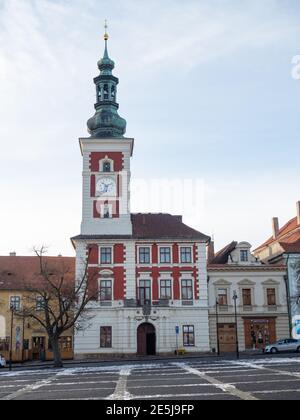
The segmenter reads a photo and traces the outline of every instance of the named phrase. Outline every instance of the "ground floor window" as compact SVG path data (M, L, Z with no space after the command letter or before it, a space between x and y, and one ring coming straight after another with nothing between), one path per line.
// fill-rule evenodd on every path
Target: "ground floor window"
M72 350L72 337L61 337L59 340L60 349L63 351L68 351Z
M101 327L100 330L100 347L103 348L112 348L112 327Z
M188 325L190 326L183 326L183 342L184 346L195 346L195 337L194 326Z
M10 338L6 338L4 339L0 339L0 352L9 351L9 346Z

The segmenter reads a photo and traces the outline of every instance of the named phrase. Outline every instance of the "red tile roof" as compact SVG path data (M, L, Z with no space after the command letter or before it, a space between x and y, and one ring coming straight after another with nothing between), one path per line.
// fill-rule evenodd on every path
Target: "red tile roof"
M35 256L24 257L20 256L0 256L0 290L25 290L28 286L43 287L43 283L45 280L40 276L39 259ZM44 257L44 261L47 266L49 271L53 270L53 273L62 272L67 273L65 277L67 282L75 282L75 258L71 257Z
M288 249L292 249L294 243L295 249L299 249L297 243L300 239L300 227L297 217L292 219L280 229L278 234L276 238L271 237L264 243L257 248L255 252L260 250L274 243L275 242L279 242L280 244L286 252L291 252L286 249L284 244L288 244ZM296 250L295 252L300 252Z
M168 214L144 214L141 213L137 214L132 214L131 217L133 228L133 236L123 235L116 235L112 236L108 235L82 235L72 238L72 240L87 239L87 240L108 239L114 239L119 240L123 239L152 240L188 240L204 242L210 242L210 237L184 224L181 216L175 216Z

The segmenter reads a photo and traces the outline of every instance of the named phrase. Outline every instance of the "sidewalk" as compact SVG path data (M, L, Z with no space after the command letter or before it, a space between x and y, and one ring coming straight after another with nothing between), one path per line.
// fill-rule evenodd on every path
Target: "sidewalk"
M119 357L110 358L68 360L63 362L64 367L91 365L112 364L123 364L145 362L154 362L165 361L198 359L207 360L236 360L236 354L234 353L221 354L220 356L214 353L198 353L196 354L186 354L182 356L173 355L163 356L141 356ZM48 369L53 367L53 361L48 361L44 362L38 361L29 361L22 363L13 363L13 369L26 369L31 368ZM240 353L240 359L258 356L264 356L263 352L256 350L256 351L251 350ZM8 365L4 369L8 370Z

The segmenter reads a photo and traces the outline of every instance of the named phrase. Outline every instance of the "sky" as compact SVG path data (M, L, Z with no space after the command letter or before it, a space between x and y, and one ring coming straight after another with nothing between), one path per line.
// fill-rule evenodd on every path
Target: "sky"
M135 137L135 148L132 160L131 212L168 212L183 215L185 223L215 238L217 250L233 240L249 242L255 247L271 235L271 217L278 216L282 224L296 215L296 201L300 200L299 138L300 73L295 66L300 53L300 2L294 0L163 0L0 0L0 236L0 256L15 251L19 255L30 255L34 246L46 245L50 255L75 255L69 238L80 233L82 164L78 138L87 136L86 121L94 114L95 90L93 78L98 75L97 62L103 54L103 21L108 18L110 35L109 52L116 65L114 73L120 80L118 99L121 116L127 120L127 137Z

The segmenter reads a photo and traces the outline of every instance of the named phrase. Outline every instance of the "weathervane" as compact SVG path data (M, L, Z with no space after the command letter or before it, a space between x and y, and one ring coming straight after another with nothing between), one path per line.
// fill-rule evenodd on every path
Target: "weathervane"
M109 37L107 30L108 30L108 26L107 19L105 19L105 24L104 28L105 28L104 40L107 41L108 41Z

